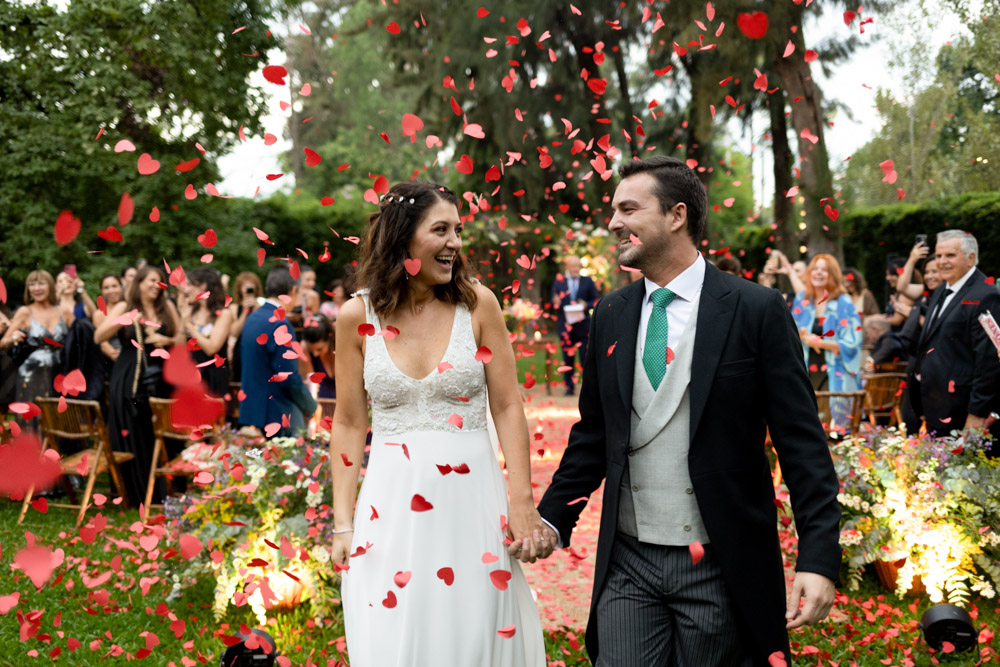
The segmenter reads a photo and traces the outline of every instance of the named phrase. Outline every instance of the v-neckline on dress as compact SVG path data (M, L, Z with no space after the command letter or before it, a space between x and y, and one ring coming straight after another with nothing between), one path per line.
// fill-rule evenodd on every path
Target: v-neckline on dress
M390 353L384 336L380 336L382 344L388 359L397 372L409 379L418 382L422 382L431 377L434 373L446 359L451 349L454 339L459 308L461 304L456 304L447 346L439 362L422 378L415 378L402 371L393 359Z

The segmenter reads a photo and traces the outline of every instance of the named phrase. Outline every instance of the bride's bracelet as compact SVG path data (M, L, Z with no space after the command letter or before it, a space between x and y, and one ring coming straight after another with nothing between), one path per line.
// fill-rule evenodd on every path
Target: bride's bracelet
M332 531L333 534L340 534L354 532L354 528L350 529L336 530Z

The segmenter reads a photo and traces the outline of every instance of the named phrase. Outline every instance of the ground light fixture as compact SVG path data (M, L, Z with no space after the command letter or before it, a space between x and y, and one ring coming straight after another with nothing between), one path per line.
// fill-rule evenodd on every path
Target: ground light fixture
M968 613L960 607L950 604L939 604L929 608L923 615L919 624L927 644L937 651L944 651L946 642L954 647L955 653L970 650L978 644L978 634Z
M238 633L234 636L242 641L228 647L221 659L221 667L273 667L277 656L281 654L277 650L274 639L268 632L258 629L252 629L250 635Z

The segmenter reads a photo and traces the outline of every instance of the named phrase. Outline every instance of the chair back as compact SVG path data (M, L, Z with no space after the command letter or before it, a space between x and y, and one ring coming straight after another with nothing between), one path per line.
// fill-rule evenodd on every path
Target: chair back
M149 401L152 417L154 436L158 438L177 440L187 440L195 429L193 427L174 425L172 417L172 408L176 399L166 399L150 397ZM223 398L210 398L219 404L218 418L211 429L202 429L203 434L212 431L220 431L225 418L225 403Z
M317 403L320 409L320 418L333 418L336 406L336 399L324 398L318 398Z
M880 417L892 416L896 409L901 403L903 391L902 384L906 379L905 373L879 373L862 376L865 389L865 410L869 416Z
M101 411L100 405L97 401L87 400L65 399L65 408L64 412L59 412L60 398L36 397L36 403L40 409L40 422L42 430L46 435L72 440L87 440L97 437L101 437L105 431L105 425Z
M848 392L815 391L820 420L828 437L831 433L856 432L860 427L865 397L865 391Z

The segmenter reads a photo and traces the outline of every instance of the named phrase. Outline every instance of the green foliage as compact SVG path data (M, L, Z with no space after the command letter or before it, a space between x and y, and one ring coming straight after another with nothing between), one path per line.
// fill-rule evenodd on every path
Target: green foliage
M255 131L261 95L247 84L248 75L261 66L259 54L276 45L265 24L272 11L268 0L243 0L237 3L121 0L77 0L57 8L48 4L17 0L0 5L0 156L4 185L0 192L0 235L4 240L4 281L15 285L37 266L55 272L66 262L90 267L89 255L99 257L93 266L119 268L141 256L153 262L186 260L180 253L191 252L194 240L221 212L221 203L202 193L192 200L184 196L189 184L200 193L205 185L219 179L214 157L236 141L239 127ZM60 210L72 210L83 222L78 239L61 249L55 246L52 229ZM122 229L123 244L99 240L96 232L117 224L118 204L126 191L136 201L132 223ZM162 164L155 174L139 176L135 162L145 152ZM137 151L115 153L113 147L123 138L133 143ZM198 158L202 161L186 174L175 171L174 166ZM154 206L160 211L160 222L148 219Z
M929 244L933 247L935 233L948 229L959 229L974 234L980 247L979 268L988 275L1000 275L1000 259L991 249L1000 248L1000 192L985 192L942 197L919 204L897 204L861 209L844 213L844 254L848 264L861 270L876 297L884 294L886 258L891 252L905 257L914 245L916 234L927 234Z

